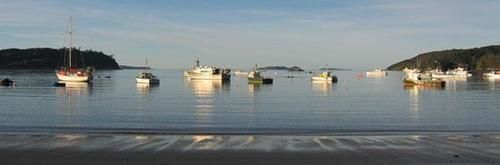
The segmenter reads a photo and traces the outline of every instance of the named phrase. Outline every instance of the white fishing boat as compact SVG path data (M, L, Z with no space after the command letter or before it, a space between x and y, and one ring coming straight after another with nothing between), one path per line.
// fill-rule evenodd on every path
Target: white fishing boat
M404 71L402 72L406 74L409 73L416 73L420 72L420 70L415 68L411 69L410 69L406 67L401 71Z
M195 80L230 80L230 69L223 69L212 66L200 66L199 64L199 60L196 60L196 64L193 68L188 70L184 72L184 76L187 78Z
M376 70L368 71L367 70L366 75L369 76L384 76L388 75L387 71L385 71L381 69L374 69Z
M409 73L405 74L405 77L403 81L405 86L420 86L439 87L444 87L446 83L446 82L441 79L434 78L427 74L415 72L407 72Z
M155 76L151 73L147 72L144 72L137 74L136 78L136 82L138 83L153 84L159 84L160 82L160 80Z
M244 77L248 76L249 72L246 72L238 70L232 73L236 76L240 76L241 77L246 76Z
M337 77L332 75L331 76L331 72L328 72L326 71L319 74L315 75L310 79L313 81L322 81L331 82L335 82L337 81Z
M483 77L487 78L491 78L495 79L500 78L500 71L489 71L491 72L483 73Z
M265 77L261 76L260 71L255 70L251 72L248 75L248 81L249 83L266 84L271 84L273 83L273 79L271 78L263 78Z
M138 83L151 84L159 84L160 82L160 80L150 72L150 68L151 68L148 64L147 58L146 60L146 64L147 66L144 72L137 74L136 78L136 82Z
M463 78L472 76L472 74L468 72L465 68L459 67L458 68L451 70L449 70L445 72L443 72L438 69L437 69L434 71L430 72L432 77L435 78Z
M72 19L70 16L70 21L68 31L69 39L68 58L67 65L65 66L59 67L61 68L56 71L57 76L60 81L79 82L87 82L92 80L93 78L93 69L91 68L79 68L78 66L72 64L73 63L72 58ZM77 57L75 61L78 59Z

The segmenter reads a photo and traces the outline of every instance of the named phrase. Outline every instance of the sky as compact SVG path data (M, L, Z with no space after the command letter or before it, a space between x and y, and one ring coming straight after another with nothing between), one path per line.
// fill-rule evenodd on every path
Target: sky
M469 48L500 44L500 0L361 0L357 1L345 0L145 0L0 0L0 49L11 48L51 47L56 48L67 46L67 30L69 17L73 16L74 34L73 44L82 49L91 49L114 55L118 63L124 65L143 65L146 57L154 68L171 69L190 68L198 57L202 64L233 68L249 69L257 63L261 66L274 65L299 66L305 69L317 69L325 66L341 68L362 69L384 68L392 64L424 52L457 48Z

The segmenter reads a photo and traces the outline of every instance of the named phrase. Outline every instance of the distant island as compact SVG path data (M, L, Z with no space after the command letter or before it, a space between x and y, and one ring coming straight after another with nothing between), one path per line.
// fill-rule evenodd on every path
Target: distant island
M470 70L495 70L500 69L500 45L493 45L479 48L463 49L455 49L439 51L435 51L421 54L409 59L407 59L392 65L387 68L389 70L401 70L406 67L411 68L426 69L430 69L441 68L442 70L446 70L453 69L457 67L462 67L466 68Z
M123 65L118 66L122 69L152 69L150 67L144 66L133 66Z
M325 71L352 71L352 69L348 69L338 68L327 67L329 68L320 68L320 70Z
M57 49L49 48L38 48L20 49L13 48L7 49L0 50L0 69L55 69L63 65L67 57L67 53L68 49L64 48ZM85 50L73 49L72 53L74 62L78 61L78 63L74 63L72 64L81 67L85 67L89 66L94 67L97 69L120 69L118 64L113 57L113 55L107 55L102 52L93 50Z
M280 70L295 71L304 71L304 70L297 66L288 67L284 66L267 66L265 67L260 67L256 69L259 70Z

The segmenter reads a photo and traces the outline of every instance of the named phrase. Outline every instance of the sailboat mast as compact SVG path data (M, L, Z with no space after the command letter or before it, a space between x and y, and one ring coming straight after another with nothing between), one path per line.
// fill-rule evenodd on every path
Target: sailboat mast
M70 16L69 29L68 34L69 32L69 66L71 69L72 65L72 16Z

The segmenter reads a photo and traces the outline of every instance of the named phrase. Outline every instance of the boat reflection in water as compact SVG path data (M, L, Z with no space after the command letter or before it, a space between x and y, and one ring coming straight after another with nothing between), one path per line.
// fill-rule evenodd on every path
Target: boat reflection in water
M57 93L59 96L68 95L74 95L79 96L89 94L91 91L92 83L88 82L74 82L61 81L57 82L60 84L64 84L64 87L60 88L58 88Z
M331 92L332 86L333 88L333 83L329 81L312 81L312 88L314 93L323 96L329 96Z
M193 91L196 98L195 100L196 114L196 127L211 127L214 119L214 113L216 101L216 95L225 90L229 90L229 83L225 81L217 80L199 80L185 79L185 86Z
M136 83L136 89L138 94L149 94L158 87L159 87L159 84L140 83Z
M403 88L410 93L407 94L409 94L410 104L412 111L419 111L419 103L420 93L426 90L432 90L436 91L440 90L444 90L446 89L438 86L426 86L410 85L407 85L403 86Z
M223 90L229 90L229 81L213 80L199 80L185 79L185 86L188 88L192 89L195 95L199 97L211 96L214 94L219 92Z
M484 79L486 82L488 86L488 89L491 90L495 90L499 88L500 88L500 79L490 78L488 78L484 77Z

